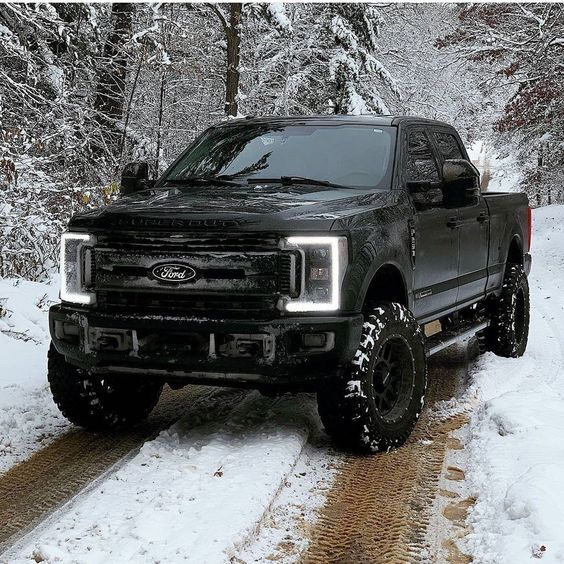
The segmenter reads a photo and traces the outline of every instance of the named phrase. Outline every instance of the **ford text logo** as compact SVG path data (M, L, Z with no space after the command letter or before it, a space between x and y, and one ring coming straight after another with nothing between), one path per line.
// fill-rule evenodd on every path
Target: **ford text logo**
M187 265L175 263L156 265L151 271L153 276L158 279L165 282L180 283L187 282L195 278L196 274L195 270Z

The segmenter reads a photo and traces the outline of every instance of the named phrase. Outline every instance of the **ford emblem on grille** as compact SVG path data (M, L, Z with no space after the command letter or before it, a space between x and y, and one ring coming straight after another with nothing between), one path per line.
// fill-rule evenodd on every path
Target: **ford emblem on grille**
M183 283L192 280L196 275L196 271L190 266L178 263L169 263L158 265L152 268L151 272L154 277L162 281L172 283Z

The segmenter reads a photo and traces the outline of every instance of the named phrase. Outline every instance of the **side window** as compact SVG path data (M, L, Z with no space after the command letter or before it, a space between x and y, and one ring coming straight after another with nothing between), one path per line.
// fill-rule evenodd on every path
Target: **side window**
M408 131L406 176L414 205L418 211L423 211L429 209L438 208L443 206L443 198L438 167L434 156L432 147L426 132L421 129Z
M413 130L408 133L408 148L407 171L407 177L408 181L419 182L439 182L439 172L437 166L429 140L424 130Z
M465 158L462 152L457 139L454 135L441 132L434 132L434 137L442 157L446 160L449 159L463 159Z

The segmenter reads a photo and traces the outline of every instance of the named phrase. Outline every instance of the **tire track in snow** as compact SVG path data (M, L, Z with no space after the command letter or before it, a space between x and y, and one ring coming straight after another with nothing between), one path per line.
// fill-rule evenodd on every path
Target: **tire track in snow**
M159 403L147 421L131 430L110 432L103 434L74 429L56 440L24 462L13 467L0 478L0 555L19 539L24 536L56 510L109 470L124 462L131 454L137 452L144 442L153 438L162 430L168 427L187 412L187 418L196 425L231 409L247 395L248 391L232 390L199 386L187 386L181 390L173 391L166 387Z
M197 424L187 415L144 446L136 456L89 488L85 495L78 496L7 553L10 562L28 562L30 557L46 562L81 560L86 552L93 561L154 561L173 562L187 560L198 564L236 561L236 554L255 538L279 493L285 489L311 433L320 427L312 396L266 398L252 392L230 410Z
M433 516L445 454L452 445L451 433L466 423L468 414L452 399L462 395L457 390L465 386L468 373L467 348L457 348L446 351L433 360L429 368L429 387L427 393L426 407L408 443L395 451L369 456L348 455L341 473L337 477L312 535L311 545L303 557L303 562L314 563L345 562L403 562L426 561L423 555L429 554L431 562L437 561L426 534Z

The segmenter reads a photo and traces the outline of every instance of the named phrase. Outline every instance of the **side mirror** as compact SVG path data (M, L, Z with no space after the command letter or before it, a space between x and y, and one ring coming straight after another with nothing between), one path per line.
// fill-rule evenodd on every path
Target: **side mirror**
M120 190L123 195L131 194L152 186L155 183L149 179L149 165L145 162L132 162L125 165L121 177L121 186Z
M442 172L444 187L444 201L445 207L450 208L471 205L478 202L479 172L475 166L467 160L463 159L450 159L444 161Z
M474 184L474 180L479 179L479 172L473 164L464 159L452 159L444 161L442 172L443 180L445 184L449 184L462 181L471 181L470 184Z

